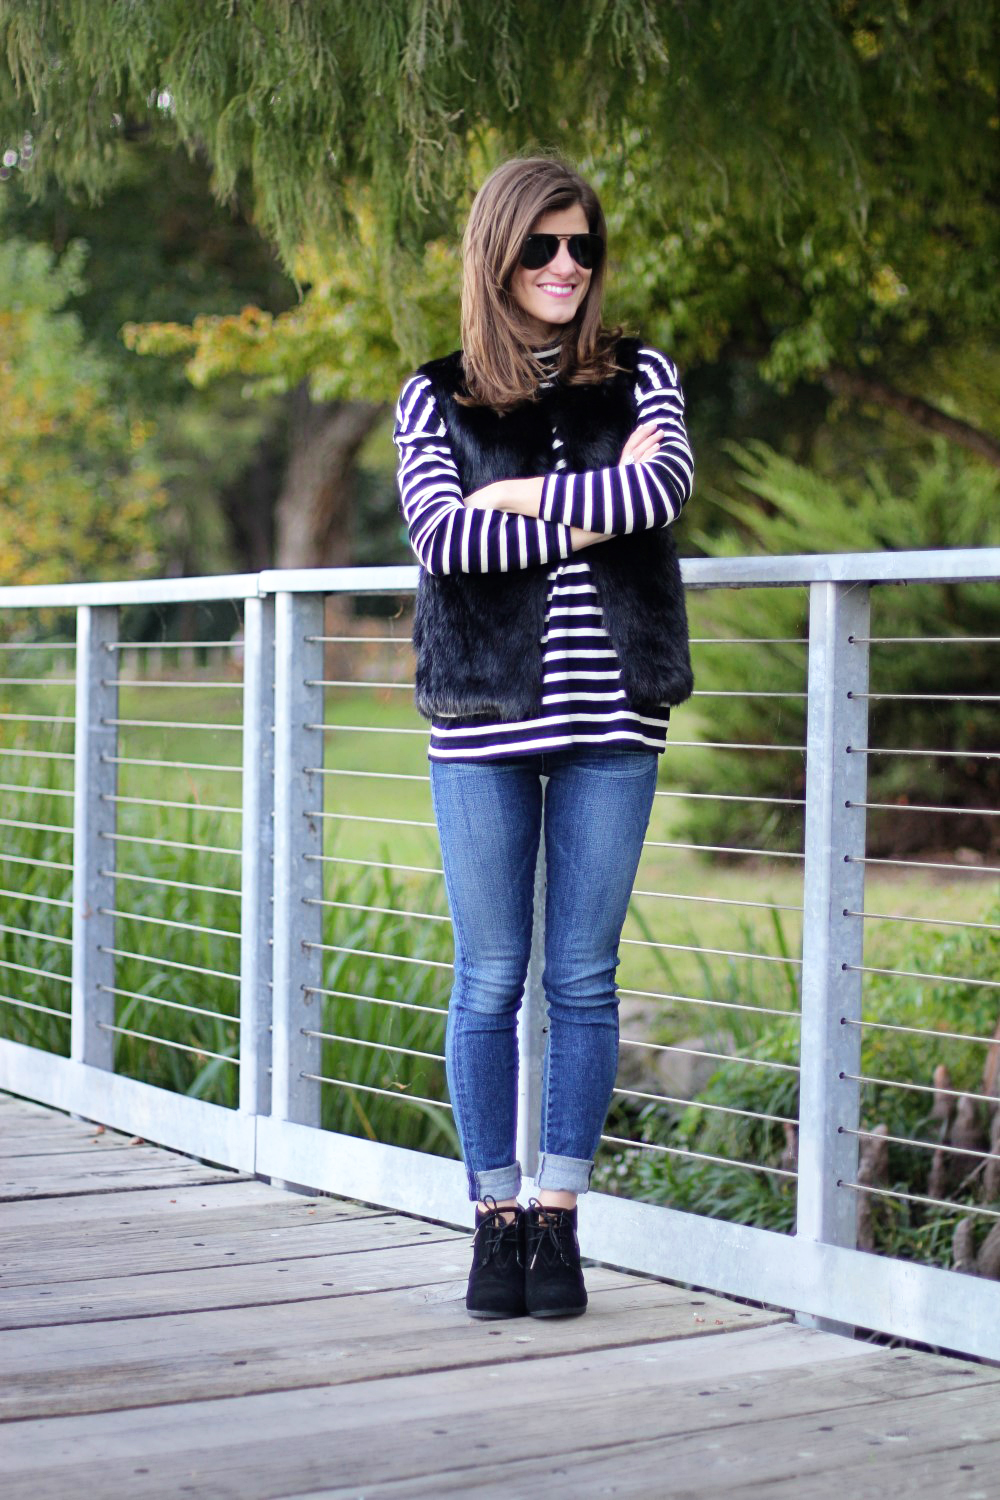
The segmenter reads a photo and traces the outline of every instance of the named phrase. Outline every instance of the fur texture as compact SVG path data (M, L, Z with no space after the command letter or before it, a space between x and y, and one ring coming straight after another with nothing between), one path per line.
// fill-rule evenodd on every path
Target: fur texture
M433 576L421 571L414 626L417 707L424 716L486 714L504 722L533 717L541 711L542 638L548 578L544 566L504 573ZM464 387L459 352L421 367L433 387L465 495L499 479L539 476L551 470L553 428L563 441L569 472L581 472L615 465L637 418L633 388L638 341L623 338L616 353L621 372L599 386L554 386L508 415L458 404L453 396ZM607 630L618 657L630 705L636 710L684 701L693 690L686 613L676 551L669 528L613 538L586 551Z

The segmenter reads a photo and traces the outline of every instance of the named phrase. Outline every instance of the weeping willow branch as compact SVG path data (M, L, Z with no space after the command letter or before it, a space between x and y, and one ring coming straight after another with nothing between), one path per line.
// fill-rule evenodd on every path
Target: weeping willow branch
M832 394L889 408L925 430L939 434L1000 468L1000 442L990 434L957 417L952 416L923 398L901 391L884 381L860 371L834 366L821 373L821 382Z

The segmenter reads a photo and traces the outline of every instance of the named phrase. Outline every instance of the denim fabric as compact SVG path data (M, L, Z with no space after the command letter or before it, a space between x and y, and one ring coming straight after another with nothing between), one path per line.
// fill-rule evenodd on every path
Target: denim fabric
M497 762L431 762L431 784L455 939L454 982L446 1030L447 1078L472 1200L515 1197L522 1180L516 1156L517 1022L530 953L535 865L543 817L546 849L545 993L549 1023L544 1064L538 1187L585 1193L615 1080L618 1050L618 1003L615 982L620 937L652 804L659 758L652 750L574 748Z

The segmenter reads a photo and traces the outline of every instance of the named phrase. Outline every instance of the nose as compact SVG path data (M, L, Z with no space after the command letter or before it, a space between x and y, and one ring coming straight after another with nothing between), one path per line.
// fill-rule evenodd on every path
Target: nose
M569 252L568 243L564 240L560 240L558 253L548 269L565 278L571 276L577 268Z

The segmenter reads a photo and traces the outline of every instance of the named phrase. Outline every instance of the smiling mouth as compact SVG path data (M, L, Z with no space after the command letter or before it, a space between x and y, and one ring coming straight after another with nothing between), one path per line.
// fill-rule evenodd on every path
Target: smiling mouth
M542 284L539 289L545 294L559 298L564 298L572 295L576 288L575 286L564 284Z

